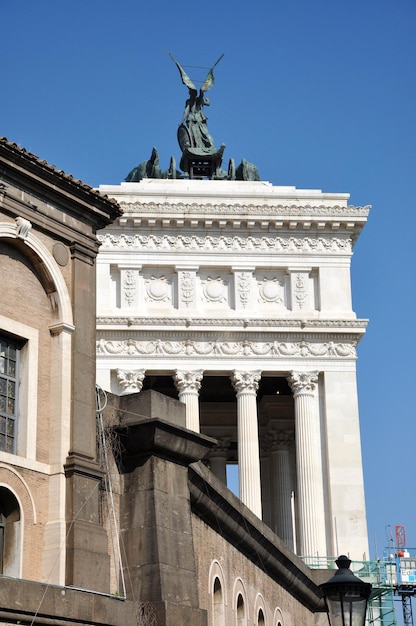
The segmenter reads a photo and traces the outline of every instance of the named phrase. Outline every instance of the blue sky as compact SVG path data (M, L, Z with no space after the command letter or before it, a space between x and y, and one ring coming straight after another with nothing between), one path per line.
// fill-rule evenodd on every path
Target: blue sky
M225 56L215 70L216 84L210 92L209 127L217 145L226 143L225 164L232 156L238 164L243 157L257 165L262 179L276 184L351 193L351 205L373 205L367 225L354 250L353 273L354 308L360 318L370 318L367 334L359 345L358 379L369 536L372 556L384 550L387 524L405 524L409 547L416 547L415 440L416 333L409 328L415 315L414 245L416 210L413 188L416 168L416 79L416 4L414 0L267 0L226 0L221 3L159 2L92 0L0 0L1 35L0 40L1 69L0 134L93 186L118 183L157 146L163 169L167 169L171 155L181 157L175 134L187 93L168 54L167 49L184 65L209 67L223 52ZM188 69L194 80L205 78L206 70Z

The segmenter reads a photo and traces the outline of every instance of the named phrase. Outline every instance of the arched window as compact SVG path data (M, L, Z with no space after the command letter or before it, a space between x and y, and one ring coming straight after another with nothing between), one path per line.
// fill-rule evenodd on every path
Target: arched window
M258 626L265 626L265 620L263 610L260 608L258 612L257 625Z
M13 493L5 487L0 487L0 573L17 578L20 574L21 535L21 519L19 503Z
M239 593L237 599L236 611L237 621L237 626L247 626L246 610L244 601L243 597L241 593Z
M214 581L213 594L213 626L225 626L225 617L224 596L220 580L217 576Z

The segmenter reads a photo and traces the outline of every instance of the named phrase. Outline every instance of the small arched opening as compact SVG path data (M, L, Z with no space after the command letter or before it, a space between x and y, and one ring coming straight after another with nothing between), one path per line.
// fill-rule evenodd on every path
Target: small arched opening
M0 573L12 577L19 577L20 573L21 549L21 513L18 501L13 493L5 487L1 485L0 490Z

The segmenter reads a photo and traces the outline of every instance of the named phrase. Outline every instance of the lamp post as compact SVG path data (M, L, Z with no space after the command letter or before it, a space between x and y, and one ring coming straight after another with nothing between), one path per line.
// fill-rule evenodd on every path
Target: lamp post
M368 601L371 591L371 584L363 581L354 575L349 568L351 561L347 556L342 555L335 561L339 569L329 581L320 585L320 588L325 599L328 612L328 619L331 626L364 626Z

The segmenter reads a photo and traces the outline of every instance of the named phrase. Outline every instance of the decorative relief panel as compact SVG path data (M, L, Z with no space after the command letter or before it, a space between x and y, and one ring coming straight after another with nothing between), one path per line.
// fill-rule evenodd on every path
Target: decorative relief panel
M190 339L173 341L159 339L145 340L126 339L120 340L107 340L102 338L97 341L97 355L128 355L133 356L138 355L155 356L159 355L166 356L200 356L213 358L234 356L253 357L265 356L276 357L306 358L310 357L329 358L356 358L356 342L347 343L298 341L292 342L266 341L253 341L247 340L231 342L224 341L198 341Z
M251 235L246 237L238 236L218 236L210 235L205 237L194 235L190 236L184 235L143 235L139 234L129 235L123 233L119 235L107 233L98 235L98 238L102 245L102 249L115 249L120 250L129 249L161 252L182 252L186 251L195 252L215 252L233 253L237 251L253 251L261 253L291 252L326 253L338 253L345 254L352 252L352 241L350 237L311 237L257 236Z
M265 272L257 274L258 297L257 299L262 308L277 310L287 310L287 276L282 272Z
M121 279L122 297L121 299L123 303L130 307L136 303L137 299L137 272L131 269L121 271Z
M302 312L307 311L318 310L318 272L311 269L310 267L306 269L289 269L290 279L291 307L292 310Z
M178 271L179 291L179 298L180 304L186 307L190 307L195 304L195 271Z
M237 300L242 308L246 308L250 300L251 290L252 274L248 272L239 272L236 277Z
M209 308L214 307L229 308L231 307L230 296L230 292L232 277L231 275L217 270L211 271L201 271L199 275L199 280L201 292L201 300L204 306Z
M143 272L143 279L145 308L150 309L163 307L164 308L170 308L175 306L175 301L177 277L168 267L165 271L150 268L146 268Z

